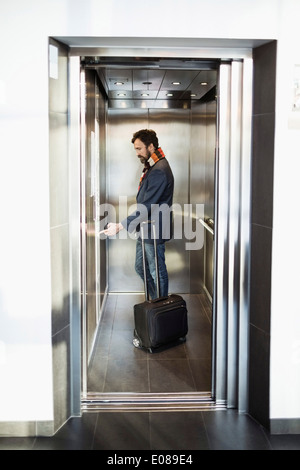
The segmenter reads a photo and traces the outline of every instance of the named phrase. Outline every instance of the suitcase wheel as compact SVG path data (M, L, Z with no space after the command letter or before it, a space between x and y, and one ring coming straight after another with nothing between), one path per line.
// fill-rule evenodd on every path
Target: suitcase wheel
M145 349L141 346L140 341L137 337L134 337L132 342L134 346L135 347L141 349ZM149 348L147 348L147 350L151 353L153 353L153 351L151 347Z
M140 348L140 342L138 338L134 337L132 342L133 342L134 347L139 348Z

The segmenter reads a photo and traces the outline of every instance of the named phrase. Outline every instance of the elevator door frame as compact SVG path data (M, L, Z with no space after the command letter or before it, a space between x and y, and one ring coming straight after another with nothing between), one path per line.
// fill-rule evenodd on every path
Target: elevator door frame
M173 57L221 60L219 79L216 173L215 218L215 248L213 322L212 341L213 345L211 398L200 392L196 395L186 394L178 394L162 397L158 394L147 394L146 398L132 394L122 398L116 394L109 397L87 393L82 388L82 377L81 373L81 409L132 409L153 409L156 403L160 410L166 407L202 409L236 408L241 412L248 412L248 340L249 306L250 220L250 193L252 94L252 49L248 48L164 48L114 47L95 48L70 48L70 90L73 90L70 100L70 152L75 152L80 163L80 120L78 111L80 107L79 96L75 91L77 82L79 91L80 56L89 55L112 57L118 56ZM73 349L72 362L82 361L82 353L77 347ZM74 388L78 387L78 374L72 382L74 396L78 396ZM81 327L74 321L75 334L78 344L78 332ZM80 262L80 255L76 260ZM87 377L83 377L84 384Z

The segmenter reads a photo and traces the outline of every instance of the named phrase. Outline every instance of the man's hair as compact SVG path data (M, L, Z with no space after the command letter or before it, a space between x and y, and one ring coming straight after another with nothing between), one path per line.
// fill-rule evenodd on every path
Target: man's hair
M158 149L159 145L158 139L155 131L150 129L143 129L134 133L131 142L134 143L136 139L140 139L146 146L147 148L151 143L155 146L155 150Z

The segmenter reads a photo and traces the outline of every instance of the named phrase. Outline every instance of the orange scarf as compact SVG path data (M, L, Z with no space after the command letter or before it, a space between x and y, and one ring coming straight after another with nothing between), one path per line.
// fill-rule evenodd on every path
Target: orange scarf
M149 157L148 161L145 164L139 183L138 191L140 190L141 184L147 173L150 168L151 167L155 165L155 163L156 163L163 158L165 158L165 155L161 148L160 147Z

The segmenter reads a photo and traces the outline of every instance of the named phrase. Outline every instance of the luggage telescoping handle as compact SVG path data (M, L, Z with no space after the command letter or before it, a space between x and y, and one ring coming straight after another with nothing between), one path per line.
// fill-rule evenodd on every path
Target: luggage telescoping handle
M156 239L155 224L153 220L148 220L141 223L141 236L142 244L143 262L144 279L145 291L145 296L146 300L149 300L149 295L147 283L146 266L145 242L144 239L144 228L145 224L152 224L153 226L154 251L155 257L156 279L157 296L159 299L160 295L159 274L158 268L157 251Z

